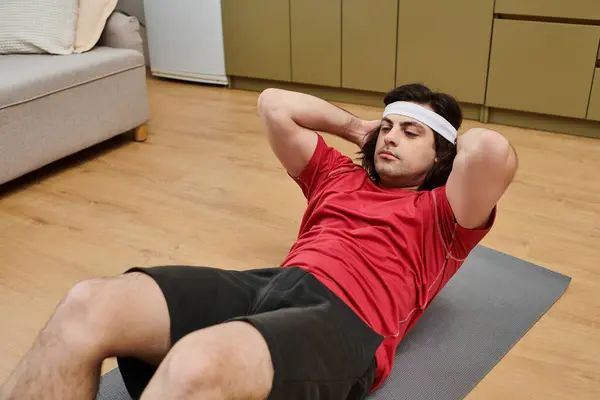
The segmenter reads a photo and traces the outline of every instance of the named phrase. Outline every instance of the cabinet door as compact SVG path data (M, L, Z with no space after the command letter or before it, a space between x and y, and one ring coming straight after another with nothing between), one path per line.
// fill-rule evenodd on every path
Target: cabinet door
M222 13L226 68L227 75L286 81L291 81L290 32L290 16L289 1L273 0L222 0Z
M397 69L396 86L409 83L423 83L435 90L442 91L452 95L462 102L480 104L484 103L493 15L494 0L401 0L399 6Z
M386 92L394 88L395 80L396 56L396 37L398 0L342 0L342 87L347 88L378 92Z
M292 82L339 87L341 83L341 0L291 0Z
M486 101L487 106L523 111L579 118L585 118L591 89L600 37L600 27L557 23L495 19Z
M600 20L600 1L596 0L500 0L496 0L495 8L495 12L501 14L536 16L563 18L569 18L591 20Z
M587 119L598 121L600 121L600 68L596 68L595 73L593 86L588 110Z

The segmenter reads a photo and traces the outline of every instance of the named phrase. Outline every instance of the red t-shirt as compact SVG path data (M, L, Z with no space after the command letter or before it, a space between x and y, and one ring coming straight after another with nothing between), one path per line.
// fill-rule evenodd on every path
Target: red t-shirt
M369 178L365 170L335 149L328 147L320 135L318 145L308 165L296 180L307 199L308 205L301 224L298 238L281 266L298 266L310 272L345 302L374 330L385 338L376 353L377 367L376 378L372 390L376 389L388 376L391 371L397 345L423 313L433 299L458 269L468 254L490 229L495 217L495 209L485 230L468 230L457 224L446 196L445 186L431 191L413 191L380 187Z

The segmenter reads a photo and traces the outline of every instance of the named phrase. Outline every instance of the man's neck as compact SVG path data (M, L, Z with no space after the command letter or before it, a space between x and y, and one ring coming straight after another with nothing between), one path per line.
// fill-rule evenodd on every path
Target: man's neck
M410 181L401 179L387 180L385 178L379 177L379 181L378 185L383 188L388 189L394 189L410 191L417 191L422 183L415 184L415 182L412 178Z
M389 184L386 183L380 180L379 185L380 187L386 189L393 189L411 191L418 191L419 187L420 186L409 185Z

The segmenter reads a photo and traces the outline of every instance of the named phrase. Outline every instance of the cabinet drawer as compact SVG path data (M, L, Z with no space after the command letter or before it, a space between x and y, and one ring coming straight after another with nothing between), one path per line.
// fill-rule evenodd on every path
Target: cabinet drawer
M598 121L600 121L600 68L596 68L595 73L593 86L588 111L587 119Z
M399 7L398 46L396 85L419 82L428 85L434 90L442 91L452 95L462 102L480 104L484 102L491 34L493 19L494 0L400 0ZM423 29L423 21L427 21L427 29Z
M495 19L494 26L486 100L486 105L493 107L579 118L585 118L592 82L600 37L600 26L591 26L556 23Z
M393 89L395 84L397 13L398 0L342 0L342 20L342 86L346 88L378 92L386 92Z
M596 0L496 0L495 9L495 13L531 16L535 16L559 18L567 18L591 20L600 20L600 1Z
M342 12L341 0L291 0L291 22L292 78L293 82L337 87L341 86L341 18Z
M222 14L226 69L228 75L286 81L291 81L290 32L290 10L288 1L272 0L257 0L253 1L239 0L222 0Z

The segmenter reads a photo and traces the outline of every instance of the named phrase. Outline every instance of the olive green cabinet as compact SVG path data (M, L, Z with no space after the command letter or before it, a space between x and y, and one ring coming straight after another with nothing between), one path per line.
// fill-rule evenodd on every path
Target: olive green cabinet
M341 34L342 12L341 0L290 0L291 18L292 82L337 87L341 87L341 49L342 43Z
M591 94L590 101L588 109L587 119L596 121L600 121L600 68L596 68L595 73L594 81Z
M600 0L496 0L495 5L495 12L499 14L518 15L525 16L542 17L565 18L591 20L600 20Z
M530 21L496 19L494 23L486 102L486 106L561 116L580 118L586 117L600 37L600 26L583 25Z
M594 136L595 122L600 120L600 0L269 0L221 0L226 66L232 88L262 90L267 87L281 87L315 94L328 100L381 105L381 94L403 84L423 83L435 90L451 94L462 103L466 118L546 129L556 125L556 131L569 131Z
M397 85L416 82L424 83L433 89L449 93L456 97L459 101L476 104L483 104L485 97L490 41L493 19L494 0L400 0L398 21Z
M342 86L346 88L377 92L386 92L394 88L395 82L397 14L398 0L342 0Z
M291 81L290 16L290 4L288 0L222 0L222 15L226 68L228 75L284 81Z

